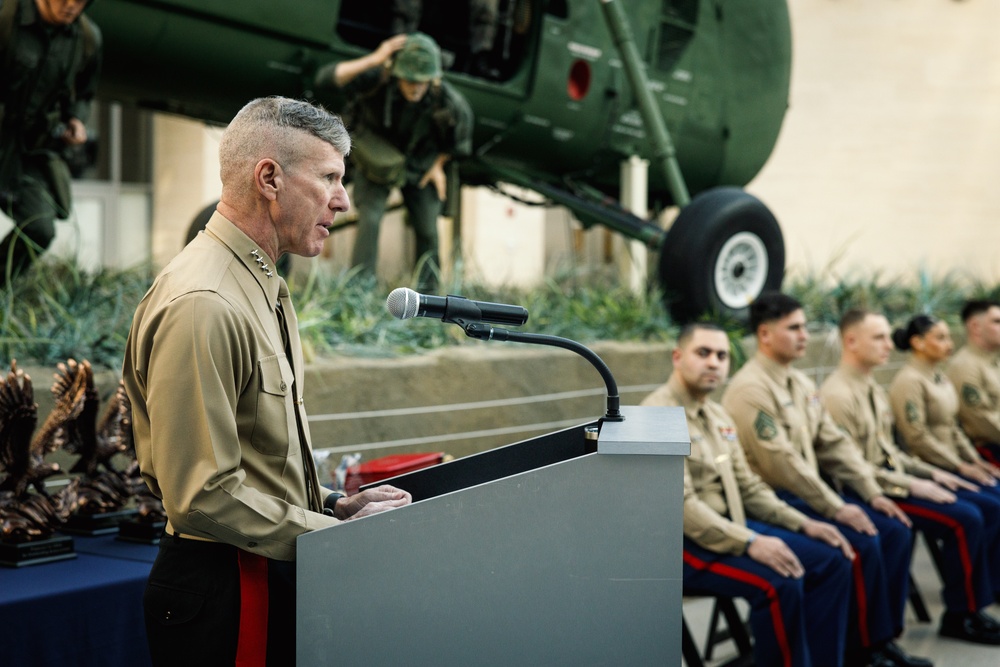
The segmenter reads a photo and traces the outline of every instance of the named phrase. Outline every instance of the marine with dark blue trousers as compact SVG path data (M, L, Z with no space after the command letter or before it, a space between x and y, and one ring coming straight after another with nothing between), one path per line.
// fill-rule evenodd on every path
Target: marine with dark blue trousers
M691 435L691 455L685 460L683 577L685 593L744 598L750 603L755 665L800 666L842 665L846 639L853 551L837 527L807 517L777 498L772 490L748 468L730 418L720 405L708 399L708 394L726 380L729 364L729 342L725 332L715 325L700 323L683 328L673 355L674 370L667 382L642 401L643 405L683 406Z
M866 459L875 467L877 479L886 493L894 497L916 526L932 539L943 541L946 566L942 571L945 612L941 622L941 635L978 643L996 644L1000 639L994 629L996 621L981 611L994 600L994 591L990 581L990 562L1000 563L994 540L1000 525L1000 507L993 506L985 514L977 504L961 497L978 496L989 505L990 496L976 493L976 486L959 477L901 451L893 441L893 418L886 391L875 382L873 371L886 363L893 348L889 323L883 315L855 308L845 313L840 322L842 353L840 366L821 386L821 400L835 422L857 443Z
M788 295L774 292L762 294L750 307L750 325L757 338L757 353L734 375L721 401L734 420L749 464L787 502L812 518L835 521L856 552L848 642L847 664L930 666L931 661L907 655L893 640L902 633L912 546L911 522L907 515L881 490L871 465L863 458L857 446L833 422L820 403L814 383L790 364L805 355L808 337L802 304Z

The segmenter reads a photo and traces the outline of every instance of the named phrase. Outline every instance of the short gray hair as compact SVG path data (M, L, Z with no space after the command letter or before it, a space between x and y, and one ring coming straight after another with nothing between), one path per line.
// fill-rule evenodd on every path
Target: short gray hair
M302 132L320 139L331 145L345 158L350 153L351 140L341 118L322 107L302 100L272 96L251 100L235 116L223 134L220 144L220 174L223 186L243 190L250 185L249 178L254 166L265 157L271 157L287 168L293 166L298 157L296 134Z

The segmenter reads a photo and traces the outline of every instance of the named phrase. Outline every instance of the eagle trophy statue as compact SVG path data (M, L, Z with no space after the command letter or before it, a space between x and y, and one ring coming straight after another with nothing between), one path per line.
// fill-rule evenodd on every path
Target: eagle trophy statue
M83 407L82 388L79 382L57 395L55 406L39 430L35 433L38 406L35 402L32 379L13 360L6 378L0 378L0 468L5 474L0 485L0 539L15 541L46 539L66 521L76 505L79 482L73 481L54 497L45 488L44 480L61 471L58 464L45 462L45 457L58 449L61 440L55 436L61 424L78 416Z

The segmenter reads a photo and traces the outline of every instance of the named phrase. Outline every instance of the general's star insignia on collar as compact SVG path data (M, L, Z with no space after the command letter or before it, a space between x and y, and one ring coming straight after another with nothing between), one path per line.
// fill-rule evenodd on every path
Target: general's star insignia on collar
M259 267L266 273L266 277L270 279L274 275L273 271L269 270L270 267L265 262L259 251L255 248L256 249L252 249L250 253L254 258Z

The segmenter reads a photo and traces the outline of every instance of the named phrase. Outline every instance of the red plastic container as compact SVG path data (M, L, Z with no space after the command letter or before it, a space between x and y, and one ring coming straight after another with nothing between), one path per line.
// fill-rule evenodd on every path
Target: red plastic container
M344 483L346 495L353 495L362 486L376 482L405 473L428 467L443 462L444 452L431 452L429 453L418 453L390 455L369 461L349 469Z

